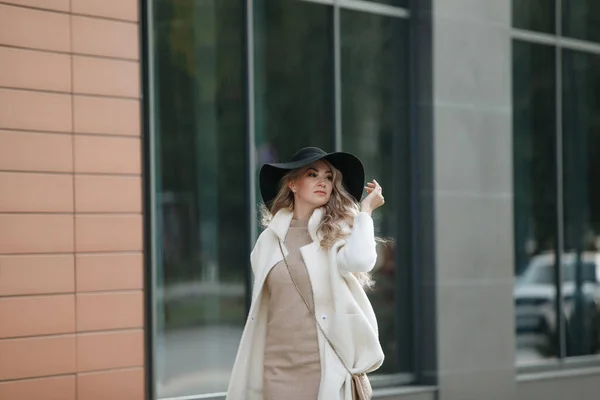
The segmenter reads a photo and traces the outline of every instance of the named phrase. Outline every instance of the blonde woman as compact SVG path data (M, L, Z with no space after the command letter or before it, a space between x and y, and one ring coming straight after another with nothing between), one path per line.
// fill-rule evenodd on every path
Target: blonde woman
M227 400L351 400L354 396L356 378L379 368L385 358L379 342L377 320L363 287L372 285L369 273L376 263L376 244L371 213L384 203L382 189L375 180L364 186L364 169L359 159L348 153L327 153L318 148L308 147L297 152L289 163L265 164L260 170L260 188L264 203L263 220L266 228L259 237L251 254L251 262L254 278L251 306L233 369L228 391ZM363 190L368 194L361 202Z

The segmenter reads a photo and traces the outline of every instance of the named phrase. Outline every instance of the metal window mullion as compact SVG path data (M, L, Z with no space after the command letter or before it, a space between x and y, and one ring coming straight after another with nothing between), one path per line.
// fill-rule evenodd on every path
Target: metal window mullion
M146 151L144 164L147 168L144 180L144 189L147 199L144 203L148 207L144 209L145 219L145 228L150 230L143 235L150 239L144 244L150 248L144 249L144 255L149 257L144 263L146 277L144 281L144 285L149 285L145 291L145 323L149 330L146 335L147 375L145 385L148 398L155 399L156 393L157 373L158 369L157 360L155 356L157 340L157 318L158 313L155 295L158 291L157 272L158 247L156 242L155 234L158 230L157 215L157 186L156 149L156 121L155 76L154 15L154 1L140 2L140 34L142 42L142 64L145 68L145 74L146 80L142 83L145 87L142 93L145 97L142 122L144 139L147 143L143 147Z
M302 1L304 2L321 4L326 5L333 5L338 1L336 0L299 0L297 1Z
M589 53L594 54L600 54L600 44L566 37L560 37L558 41L558 45L562 48L567 48L571 50L575 50L581 52Z
M256 154L255 125L255 69L254 46L254 0L246 0L246 91L246 97L247 106L246 113L246 121L247 125L246 129L247 173L247 186L248 210L249 248L252 249L256 240L257 230L256 188ZM252 276L249 265L246 277L246 302L248 311L250 306L252 282Z
M339 0L335 0L333 8L333 40L334 62L334 126L334 138L333 142L334 151L342 151L342 99L341 76L341 52L340 11Z
M429 361L422 358L423 341L423 328L426 322L423 318L423 306L421 289L425 283L423 271L421 267L423 260L421 252L421 244L424 237L423 222L423 205L421 196L423 192L422 162L425 162L422 150L423 143L421 133L423 128L420 123L421 106L425 91L422 86L423 79L430 79L429 75L424 78L422 74L428 75L432 70L423 70L424 59L422 55L432 51L430 44L431 37L421 34L423 14L420 12L423 5L419 0L410 0L409 4L412 14L409 23L407 52L408 58L408 67L405 77L408 86L409 106L409 144L410 148L409 171L409 201L410 213L409 217L410 229L410 262L412 289L410 295L413 304L410 310L412 324L412 349L410 363L413 372L418 380L422 380L425 369L424 365ZM432 25L427 27L432 29ZM423 46L427 42L427 47Z
M560 39L555 35L544 33L531 31L517 28L513 28L511 32L511 38L533 43L538 44L550 45L555 46L559 44Z
M371 1L357 0L335 0L335 3L340 7L346 9L392 17L403 18L409 18L410 13L407 9L403 8L379 3Z
M556 222L557 232L556 271L555 270L556 296L556 312L558 332L558 356L560 363L564 362L566 355L566 335L564 310L563 287L562 289L563 276L562 259L564 248L564 198L563 194L564 188L563 175L563 128L562 124L563 118L562 95L562 48L559 40L555 50L555 59L556 65L555 72L556 82L555 93L556 115L556 182L557 218ZM562 0L556 0L555 16L556 32L557 38L562 37Z
M342 9L346 9L392 17L401 18L407 18L411 15L408 9L400 7L383 4L371 1L359 0L296 0L299 1L327 5L338 6Z
M520 29L512 29L511 34L511 38L530 43L554 46L559 46L563 49L568 49L586 53L596 54L600 54L600 44L583 40L565 37L560 37L555 35L544 33L536 32Z

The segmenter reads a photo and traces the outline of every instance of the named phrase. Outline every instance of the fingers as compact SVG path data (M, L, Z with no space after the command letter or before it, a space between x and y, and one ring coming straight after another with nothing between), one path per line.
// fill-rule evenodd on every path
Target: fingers
M372 181L367 183L367 186L365 186L365 189L368 194L372 193L374 191L382 192L382 189L378 182L374 179Z
M378 182L374 179L373 180L373 181L368 183L368 186L373 189L381 189L381 187Z
M385 202L382 192L382 188L374 178L371 182L367 182L366 186L364 188L369 195L363 199L362 203L368 210L372 211L382 206Z

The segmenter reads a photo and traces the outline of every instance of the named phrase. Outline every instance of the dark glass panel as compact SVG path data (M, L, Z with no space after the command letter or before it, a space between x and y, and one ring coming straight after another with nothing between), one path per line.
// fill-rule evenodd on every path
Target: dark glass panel
M407 120L408 100L406 66L408 65L406 20L347 10L341 10L341 57L342 139L343 149L357 155L365 164L367 180L375 179L383 186L386 204L373 214L378 235L390 239L389 243L379 246L378 264L372 272L377 284L369 294L378 318L381 340L386 356L385 362L376 374L387 374L401 372L412 372L412 334L410 256L411 241L410 234L410 192L409 188L410 154L409 130Z
M159 398L193 395L225 391L246 316L246 283L248 267L249 237L247 210L247 162L245 144L244 23L243 3L231 0L211 1L157 1L153 3L152 25L154 29L153 38L151 80L156 107L151 113L155 135L154 174L155 209L151 210L156 220L153 242L156 270L155 305L155 390Z
M556 89L555 51L553 47L514 41L513 46L513 137L515 260L515 295L517 364L533 363L559 355L556 310L555 254L557 244L556 209L556 111L555 107Z

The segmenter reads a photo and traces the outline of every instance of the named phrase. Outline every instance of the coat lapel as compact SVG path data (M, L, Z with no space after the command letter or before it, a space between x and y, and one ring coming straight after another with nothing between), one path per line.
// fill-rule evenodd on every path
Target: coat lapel
M293 216L293 212L283 209L278 211L271 221L268 227L282 243L285 242L285 238L289 229ZM315 209L308 222L308 229L312 240L319 243L322 238L321 235L316 233L322 220L323 212L322 208Z
M273 267L283 259L278 243L278 241L281 241L285 257L289 253L284 243L291 221L293 217L293 213L287 210L282 209L273 217L267 229L274 234L272 243L269 247L271 250L271 254L267 257L268 261L261 280L265 279Z
M282 210L278 211L269 224L268 229L272 231L279 240L283 243L287 234L290 225L293 218L293 212L285 209L280 209Z

